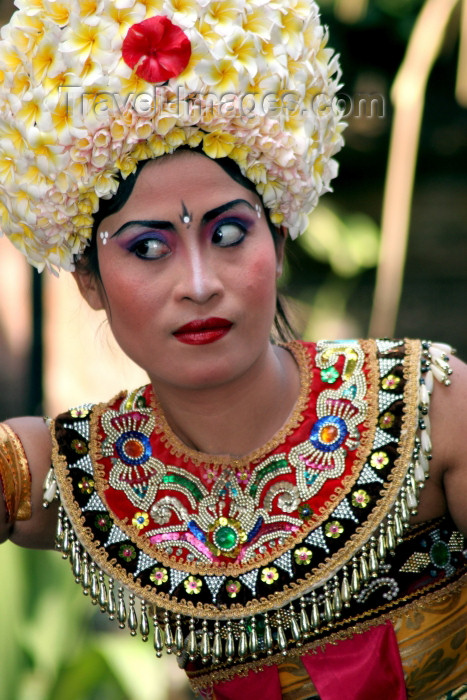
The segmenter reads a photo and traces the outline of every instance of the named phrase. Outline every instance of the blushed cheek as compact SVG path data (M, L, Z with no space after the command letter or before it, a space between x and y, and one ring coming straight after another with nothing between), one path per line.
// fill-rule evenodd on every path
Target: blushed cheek
M246 283L247 283L250 295L255 298L259 302L266 302L269 300L275 305L276 283L277 276L276 273L276 259L269 258L265 259L264 257L255 260L248 266Z

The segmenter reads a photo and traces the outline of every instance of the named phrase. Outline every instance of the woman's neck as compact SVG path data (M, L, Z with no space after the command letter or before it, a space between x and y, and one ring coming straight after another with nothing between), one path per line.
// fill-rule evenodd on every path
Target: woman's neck
M300 392L300 376L298 367L292 354L282 347L270 346L266 355L245 374L226 385L207 389L185 390L178 387L156 386L155 391L168 423L175 435L187 446L201 452L218 455L245 456L268 442L286 422L294 407Z

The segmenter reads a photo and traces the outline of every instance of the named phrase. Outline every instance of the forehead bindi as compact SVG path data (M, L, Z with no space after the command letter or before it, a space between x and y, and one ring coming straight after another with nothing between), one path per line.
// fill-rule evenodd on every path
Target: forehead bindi
M182 224L184 224L189 228L192 222L193 218L193 213L189 212L184 202L182 200L181 205L181 213L179 217Z

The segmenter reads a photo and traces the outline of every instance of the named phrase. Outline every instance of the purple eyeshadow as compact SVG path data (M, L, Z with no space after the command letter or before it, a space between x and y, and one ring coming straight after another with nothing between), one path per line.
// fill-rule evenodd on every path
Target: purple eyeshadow
M234 215L228 215L213 221L208 225L207 230L208 235L211 236L214 231L221 226L231 224L239 226L243 230L247 231L253 226L254 222L252 218L248 216Z

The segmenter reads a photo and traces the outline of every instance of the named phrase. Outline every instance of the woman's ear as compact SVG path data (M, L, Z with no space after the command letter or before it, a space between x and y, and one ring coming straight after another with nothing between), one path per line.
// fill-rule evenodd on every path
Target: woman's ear
M104 298L102 284L97 275L82 267L77 266L72 274L77 284L79 290L82 296L93 310L98 310L105 309Z

